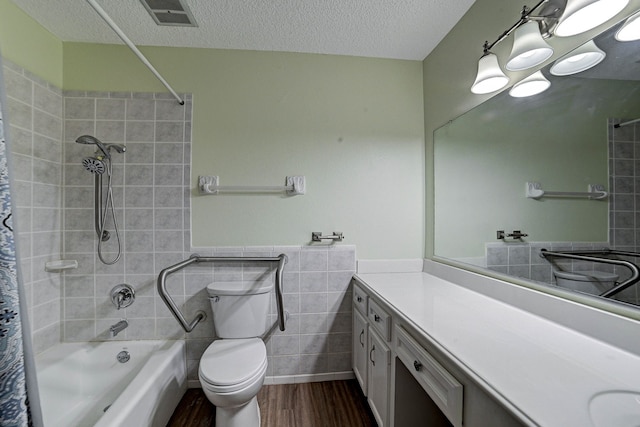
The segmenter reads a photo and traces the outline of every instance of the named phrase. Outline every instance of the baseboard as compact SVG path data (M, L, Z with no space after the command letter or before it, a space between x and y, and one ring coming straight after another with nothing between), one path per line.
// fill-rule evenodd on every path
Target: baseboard
M330 381L342 380L346 380L355 378L353 371L346 371L344 372L317 374L296 375L278 376L269 376L265 378L264 385L287 384Z

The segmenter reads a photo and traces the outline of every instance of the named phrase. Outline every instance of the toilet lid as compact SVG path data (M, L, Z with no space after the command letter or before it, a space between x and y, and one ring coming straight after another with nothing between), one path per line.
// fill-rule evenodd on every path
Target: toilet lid
M259 338L248 338L246 339L223 339L214 341L205 351L200 361L199 373L201 378L211 385L220 386L234 385L245 382L260 374L265 368L267 361L266 348L264 342Z

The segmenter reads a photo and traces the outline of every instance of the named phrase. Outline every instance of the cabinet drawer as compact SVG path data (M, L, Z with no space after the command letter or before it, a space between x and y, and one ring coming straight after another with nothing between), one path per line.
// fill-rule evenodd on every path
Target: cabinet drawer
M353 303L357 310L361 313L366 316L367 315L368 301L368 296L361 288L354 284L353 289Z
M454 426L461 427L463 415L463 386L400 326L396 326L396 351L397 355L413 376Z
M367 318L369 319L370 324L381 336L384 339L388 342L391 338L391 316L379 306L372 300L370 300L369 303Z

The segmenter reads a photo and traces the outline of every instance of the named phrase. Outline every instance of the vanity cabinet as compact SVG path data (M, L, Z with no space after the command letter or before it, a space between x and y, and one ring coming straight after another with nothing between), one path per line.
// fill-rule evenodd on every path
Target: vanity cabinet
M355 376L361 387L365 395L367 394L367 379L368 353L367 349L369 344L368 325L366 320L361 313L354 309L353 314L353 343L352 347L353 361L353 368Z
M379 427L386 427L389 409L389 384L391 353L390 349L374 330L371 330L369 334L369 350L368 377L367 396L370 407Z
M440 427L518 427L524 426L500 403L487 393L467 371L433 342L423 330L416 329L413 320L387 302L385 294L369 288L368 283L355 278L353 282L353 369L371 408L379 427L417 427L421 426ZM396 292L394 285L391 291L385 288L385 292Z
M369 297L361 288L354 286L353 297L353 367L354 373L367 399L379 427L384 427L388 425L391 354L390 348L387 343L390 339L390 321L391 317L374 302Z

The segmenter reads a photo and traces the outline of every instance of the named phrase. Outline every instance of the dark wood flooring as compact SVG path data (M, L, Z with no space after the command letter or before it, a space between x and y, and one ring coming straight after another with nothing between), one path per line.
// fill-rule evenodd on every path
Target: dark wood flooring
M261 413L261 427L377 427L376 423L357 381L351 380L263 386L258 395L258 400ZM211 427L215 425L215 408L206 398L200 389L189 389L176 409L167 427Z

